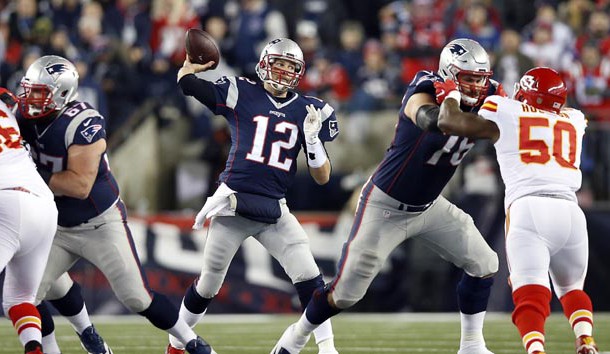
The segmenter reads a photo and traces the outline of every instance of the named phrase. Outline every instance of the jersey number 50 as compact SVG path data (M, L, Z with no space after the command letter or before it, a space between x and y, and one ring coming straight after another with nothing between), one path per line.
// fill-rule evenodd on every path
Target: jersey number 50
M519 117L519 151L525 151L520 153L521 161L527 164L532 163L545 164L549 162L551 158L550 150L552 149L552 155L560 166L572 169L576 169L577 133L575 127L568 122L559 120L553 126L553 140L551 149L544 140L531 138L531 128L536 127L540 128L549 127L549 121L547 118L533 117ZM568 154L566 160L563 149L564 143L564 135L567 135L568 143Z

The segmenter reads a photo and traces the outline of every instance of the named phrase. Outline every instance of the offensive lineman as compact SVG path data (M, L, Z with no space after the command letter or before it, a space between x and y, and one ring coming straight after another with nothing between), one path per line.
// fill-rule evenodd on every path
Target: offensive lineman
M327 319L352 306L360 300L392 250L407 239L417 237L441 256L464 270L464 274L457 287L458 303L461 314L461 337L459 354L489 354L484 341L482 329L493 276L498 271L498 259L475 226L471 217L439 195L461 161L474 144L467 138L443 135L436 125L439 109L433 83L451 79L456 81L462 94L461 107L468 111L477 111L485 97L496 92L503 92L501 86L488 78L492 75L488 54L477 42L466 39L456 39L445 46L440 56L438 73L419 71L411 82L403 99L394 139L384 158L362 190L356 215L348 240L344 245L338 273L329 285L317 289L298 322L288 327L273 349L272 354L295 354L300 352L307 342L311 331Z
M588 242L585 216L578 204L575 193L581 186L582 176L579 168L582 143L587 121L581 111L564 107L568 90L560 75L551 68L537 67L526 72L516 86L514 99L495 96L488 97L477 114L461 112L458 102L460 95L454 83L449 81L435 84L437 91L447 95L441 107L437 126L445 133L476 138L489 138L494 143L502 177L505 183L506 233L506 246L514 306L512 320L520 333L524 347L529 354L545 353L544 323L550 312L551 293L549 274L556 294L576 337L576 354L597 354L598 350L592 336L593 326L592 304L590 298L583 290L588 261Z
M268 43L262 51L256 69L261 82L257 82L241 77L224 77L214 83L197 78L194 73L207 70L214 62L201 65L193 64L187 59L178 73L178 82L185 95L193 96L215 113L224 116L230 125L232 144L224 172L220 175L220 185L214 195L208 199L196 219L195 228L200 228L207 217L211 218L203 258L203 266L199 278L187 289L179 314L191 326L196 325L203 316L210 302L220 289L231 261L243 241L250 236L256 238L281 265L295 286L302 305L308 304L314 289L325 284L311 252L307 235L287 206L284 197L287 190L293 182L296 171L296 160L302 147L305 151L310 174L319 185L329 181L331 166L322 142L333 140L339 133L334 108L318 98L300 95L292 91L306 72L302 51L294 41L286 38L278 38ZM331 323L327 321L314 333L320 354L337 354L334 344ZM182 353L183 344L171 336L167 354Z
M26 354L43 354L40 315L34 305L37 290L41 281L57 226L57 210L52 193L38 174L28 152L23 145L18 125L12 110L5 102L12 106L15 102L14 96L4 88L0 89L0 126L0 272L6 269L3 289L2 304L4 312L14 325Z
M87 317L85 325L82 317L83 301L77 284L72 282L65 274L81 257L88 260L103 272L120 301L129 309L145 317L155 326L181 338L185 342L188 353L205 354L215 353L210 346L193 332L191 328L178 317L178 311L164 295L154 292L148 287L146 275L141 268L127 221L126 209L119 196L118 186L109 168L106 152L105 119L86 102L77 101L78 74L73 64L65 58L50 55L41 57L31 64L21 82L23 90L19 96L19 112L18 121L26 141L30 144L32 154L40 175L54 193L59 213L57 232L52 245L48 263L37 296L38 303L46 297L59 295L68 299L64 303L72 315L69 319L81 338L82 344L86 330L93 329ZM95 348L84 348L90 353L98 354L113 353L102 340L95 343Z

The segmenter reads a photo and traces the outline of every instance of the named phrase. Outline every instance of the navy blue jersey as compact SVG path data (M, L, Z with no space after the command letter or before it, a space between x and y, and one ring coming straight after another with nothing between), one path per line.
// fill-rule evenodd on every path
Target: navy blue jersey
M33 158L39 170L46 170L54 173L66 170L68 161L68 148L72 145L87 145L106 138L105 119L90 105L84 102L74 101L57 117L49 123L43 123L18 117L23 138L30 144ZM88 198L82 200L75 198L63 196L56 196L55 200L59 211L58 224L67 227L76 226L100 214L111 206L117 201L119 194L119 189L116 181L110 171L106 154L104 154L100 161L98 173Z
M436 199L453 175L458 165L474 145L474 141L468 138L444 135L440 132L425 131L420 128L408 117L404 113L404 109L409 98L416 93L427 93L435 97L434 81L443 81L438 74L428 71L419 71L409 85L403 99L395 132L395 136L382 161L377 168L373 176L373 183L390 196L406 204L413 205L425 205ZM471 107L462 105L462 110L476 112L479 107ZM495 93L495 87L490 84L489 95Z
M269 94L261 84L242 77L223 77L214 83L217 104L213 113L225 116L230 126L232 143L225 169L218 179L236 191L256 194L278 199L283 198L287 190L293 182L297 167L296 160L302 147L306 146L303 133L303 123L307 114L306 106L312 104L322 112L322 126L319 137L322 142L331 141L338 135L338 126L334 109L329 105L320 99L291 92L285 99L278 99Z

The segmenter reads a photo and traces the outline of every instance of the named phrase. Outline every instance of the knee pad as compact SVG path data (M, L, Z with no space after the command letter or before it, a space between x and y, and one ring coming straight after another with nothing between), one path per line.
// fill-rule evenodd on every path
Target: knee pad
M144 311L150 307L152 302L153 302L155 295L153 291L149 296L145 298L134 296L128 296L120 300L130 311L136 313L140 313Z

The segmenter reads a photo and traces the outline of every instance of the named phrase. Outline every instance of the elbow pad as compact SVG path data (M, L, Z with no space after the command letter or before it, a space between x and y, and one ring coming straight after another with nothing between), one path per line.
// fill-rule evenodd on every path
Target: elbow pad
M438 119L440 110L439 106L431 104L426 104L421 106L418 110L416 114L416 125L423 130L428 131L433 131L440 132L440 129L438 127Z

